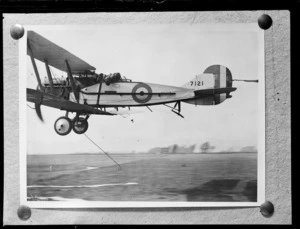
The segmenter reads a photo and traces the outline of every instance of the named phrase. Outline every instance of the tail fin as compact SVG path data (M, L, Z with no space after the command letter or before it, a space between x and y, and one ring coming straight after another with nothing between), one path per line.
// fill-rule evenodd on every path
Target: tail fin
M232 75L230 71L227 67L220 65L213 65L211 66L210 66L205 70L203 74L198 75L187 83L183 85L183 87L194 90L196 95L200 93L196 92L207 89L231 88L232 88ZM220 93L209 96L211 97L207 97L204 99L200 98L196 98L196 99L190 102L191 103L198 105L213 105L221 103L227 98L231 98L230 91L232 90L228 90L228 92Z

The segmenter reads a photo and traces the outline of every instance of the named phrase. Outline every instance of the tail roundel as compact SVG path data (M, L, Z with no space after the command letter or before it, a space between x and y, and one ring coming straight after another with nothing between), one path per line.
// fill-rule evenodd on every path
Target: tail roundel
M183 86L183 87L193 89L195 93L195 99L185 102L191 103L197 105L214 105L219 104L226 100L227 98L231 98L230 92L234 91L236 89L232 87L232 75L230 71L227 67L220 65L212 65L205 69L203 74L198 75Z
M215 83L215 88L227 88L232 87L232 75L230 71L227 67L220 65L211 65L213 66L209 66L204 72L204 74L212 74L214 75Z
M231 88L232 86L232 75L230 71L227 67L220 65L211 65L213 66L209 66L204 72L205 73L209 73L214 75L215 83L215 87L213 88ZM214 97L216 97L215 100L216 104L223 102L226 98L231 98L230 92L225 93L219 94Z

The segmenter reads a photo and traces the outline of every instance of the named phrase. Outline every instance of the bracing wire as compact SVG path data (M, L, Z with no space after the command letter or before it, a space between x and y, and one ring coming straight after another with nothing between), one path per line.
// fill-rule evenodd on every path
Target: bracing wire
M58 80L56 81L61 83L61 81L56 75L54 71L52 71L51 67L49 68L53 79Z
M51 74L53 78L54 79L61 84L62 84L62 80L59 78L57 76L54 70L53 72L50 66L49 70L50 69ZM62 87L61 86L60 91L59 93L62 94L64 88Z
M89 140L98 148L107 156L118 165L119 169L122 169L120 165L107 153L101 148L91 139L85 134L84 134L87 139Z

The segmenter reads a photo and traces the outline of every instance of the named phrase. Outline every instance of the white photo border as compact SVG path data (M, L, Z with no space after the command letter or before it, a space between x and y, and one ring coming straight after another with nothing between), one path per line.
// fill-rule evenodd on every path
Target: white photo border
M26 88L23 86L26 85L26 78L23 74L27 72L27 36L27 30L43 29L48 30L57 27L52 25L39 26L29 25L24 25L25 31L24 35L19 41L19 103L20 139L19 143L20 149L19 153L20 159L20 205L25 205L31 208L145 208L192 207L256 207L265 202L265 56L264 31L255 23L222 23L222 29L218 27L218 31L226 30L235 31L254 31L258 33L259 40L258 67L258 76L259 82L258 86L260 115L258 125L258 144L257 167L257 202L171 202L137 201L86 201L82 200L62 201L27 201L27 136L26 93ZM214 23L209 26L205 26L205 30L213 30L215 24L221 25L221 23ZM67 28L75 28L79 25L63 25ZM96 25L85 25L86 29ZM209 25L206 23L201 23L204 25ZM245 27L244 24L250 25Z

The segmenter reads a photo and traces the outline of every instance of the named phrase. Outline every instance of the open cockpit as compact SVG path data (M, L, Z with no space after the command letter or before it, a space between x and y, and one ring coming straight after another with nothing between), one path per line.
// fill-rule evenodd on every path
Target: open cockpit
M107 85L118 82L132 82L132 81L119 73L115 73L105 74L102 73L98 74L91 72L90 73L86 73L74 74L74 79L76 83L81 89L87 87L100 83L104 83ZM53 83L54 87L71 86L70 83L69 77L57 79L53 79ZM43 83L43 84L45 88L50 87L49 79L45 76Z

